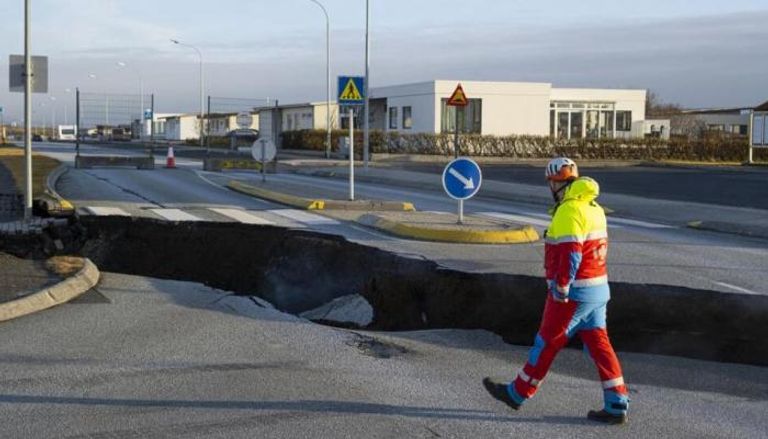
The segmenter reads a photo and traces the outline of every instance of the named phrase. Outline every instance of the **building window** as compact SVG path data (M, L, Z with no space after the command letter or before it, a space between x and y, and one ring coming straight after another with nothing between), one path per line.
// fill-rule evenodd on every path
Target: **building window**
M392 129L397 129L398 127L397 120L398 122L398 111L397 107L390 107L389 110L389 128Z
M623 132L631 131L632 123L632 111L616 111L616 130L619 131L625 131Z
M441 132L446 133L452 133L456 131L456 111L458 111L459 121L459 132L467 134L482 134L482 99L469 99L468 105L464 107L447 106L448 99L443 98L441 104Z
M412 127L412 107L410 106L404 106L402 109L402 125L403 129L411 129Z

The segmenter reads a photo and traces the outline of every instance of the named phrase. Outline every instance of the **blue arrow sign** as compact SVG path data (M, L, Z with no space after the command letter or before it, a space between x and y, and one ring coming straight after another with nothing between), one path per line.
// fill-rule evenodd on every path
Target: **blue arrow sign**
M442 177L442 181L444 189L451 198L459 200L465 200L471 198L479 191L482 181L482 173L478 164L471 159L464 157L460 157L449 163L445 168Z

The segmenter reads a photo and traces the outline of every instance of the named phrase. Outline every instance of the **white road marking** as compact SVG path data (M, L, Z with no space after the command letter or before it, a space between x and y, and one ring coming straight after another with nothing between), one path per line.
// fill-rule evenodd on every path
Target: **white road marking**
M178 209L148 209L152 212L165 219L172 221L202 221L202 219Z
M672 229L677 227L663 224L646 222L645 221L633 220L622 218L618 218L608 217L608 224L610 225L621 224L640 227L646 228L659 229Z
M298 222L310 225L339 225L339 222L322 216L295 209L278 209L274 210L268 210L267 212L281 216Z
M83 208L86 211L92 215L101 216L131 216L129 213L120 208L112 207L102 207L88 206Z
M240 209L220 208L209 208L209 210L244 224L263 225L271 225L275 223L259 217L249 212Z
M493 212L482 212L477 215L498 219L512 221L527 224L532 224L544 227L548 227L551 221L546 221L525 216L518 215L505 213Z
M761 294L744 288L743 288L730 284L722 282L712 281L716 284L733 290L748 294L757 295Z

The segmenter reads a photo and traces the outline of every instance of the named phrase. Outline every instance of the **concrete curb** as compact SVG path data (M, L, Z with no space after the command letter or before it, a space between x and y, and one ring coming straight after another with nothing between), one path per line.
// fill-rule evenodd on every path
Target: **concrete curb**
M768 227L760 226L746 226L733 223L712 221L691 221L686 224L686 227L690 229L721 233L746 237L753 238L768 238Z
M53 199L52 202L44 199L42 203L47 213L51 216L65 216L72 215L75 210L74 205L69 201L62 197L55 189L57 181L69 170L69 166L62 164L52 171L46 178L46 194Z
M44 310L67 302L85 293L96 285L100 277L100 273L98 269L89 259L85 258L83 268L76 274L53 286L16 300L0 304L0 322L10 320Z
M234 180L230 180L226 185L229 189L252 196L283 204L305 210L344 210L367 211L415 211L414 204L407 202L381 201L359 200L361 201L350 201L315 199L305 198L261 188Z
M506 230L490 230L477 228L464 230L439 229L412 225L402 222L390 220L369 214L362 217L357 221L361 224L381 230L393 235L412 239L429 241L476 244L519 244L537 242L540 238L538 232L532 227L527 225L519 228Z

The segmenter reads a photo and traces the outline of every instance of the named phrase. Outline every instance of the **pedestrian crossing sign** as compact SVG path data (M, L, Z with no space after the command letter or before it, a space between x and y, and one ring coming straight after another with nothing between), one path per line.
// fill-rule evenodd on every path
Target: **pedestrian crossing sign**
M338 102L342 105L360 105L364 103L364 77L346 76L340 76L338 79Z

